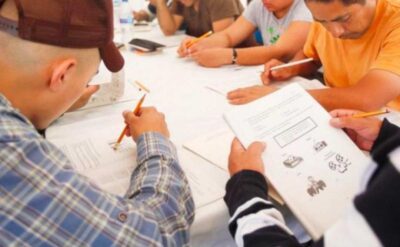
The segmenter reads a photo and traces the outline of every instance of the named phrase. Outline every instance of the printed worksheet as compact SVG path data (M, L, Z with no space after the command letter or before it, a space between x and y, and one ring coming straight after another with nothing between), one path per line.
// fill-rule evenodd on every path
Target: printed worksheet
M101 188L113 194L123 196L129 187L131 174L137 165L136 160L136 146L132 139L128 137L124 138L117 151L113 149L114 145L117 140L119 135L125 126L122 115L122 110L133 109L138 102L132 101L118 104L89 109L65 114L65 115L46 131L46 138L53 143L63 151L71 161L72 166L75 170L83 175L88 177ZM221 172L212 165L206 166L198 166L191 152L186 152L178 146L177 149L179 156L180 164L185 172L189 182L197 209L221 198L224 194L224 184L229 178L228 173ZM148 103L146 99L144 106ZM151 100L150 94L148 99Z
M365 156L353 143L342 130L333 128L329 124L330 115L298 84L292 84L276 92L249 104L236 107L224 115L227 122L245 147L249 146L253 141L262 141L267 143L267 148L263 155L266 176L271 183L303 224L315 240L340 217L358 190L361 176L367 162Z

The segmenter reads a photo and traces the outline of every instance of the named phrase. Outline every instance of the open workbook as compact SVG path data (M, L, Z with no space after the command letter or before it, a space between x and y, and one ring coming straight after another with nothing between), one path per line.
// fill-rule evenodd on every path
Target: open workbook
M286 203L313 238L317 239L340 218L359 188L361 175L365 167L367 158L348 137L342 130L333 128L329 124L330 115L322 107L319 103L297 84L292 84L269 95L251 103L236 107L223 115L226 121L243 145L247 148L253 141L262 141L268 144L263 156L266 177L282 197Z

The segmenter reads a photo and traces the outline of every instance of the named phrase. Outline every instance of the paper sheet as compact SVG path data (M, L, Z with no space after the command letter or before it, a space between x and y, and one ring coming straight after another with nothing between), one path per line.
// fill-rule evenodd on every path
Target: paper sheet
M238 106L225 114L225 118L242 143L246 147L255 141L263 141L267 143L267 148L263 155L263 159L267 178L274 186L314 239L320 237L342 214L347 206L358 191L360 178L367 160L365 156L346 135L342 130L336 129L329 125L330 116L312 97L297 84L293 84L272 94L246 105Z
M75 169L80 173L88 177L101 188L111 193L116 194L121 196L125 194L129 186L129 180L133 170L136 166L136 146L131 138L124 138L117 153L111 147L124 127L122 115L122 110L133 109L137 102L135 101L130 101L117 104L84 110L66 114L53 125L46 132L47 139L60 148L70 159ZM189 152L181 152L184 150L178 146L179 161L188 178L189 182L197 208L204 206L221 198L225 193L224 186L229 177L228 173L220 170L211 165L203 166L197 164L204 164L201 159L198 161L196 156ZM76 133L79 129L79 135ZM144 105L147 106L146 100Z
M231 129L227 126L217 130L188 141L183 144L183 147L202 157L204 159L215 165L224 171L228 171L228 158L230 151L231 143L235 136Z
M62 150L71 161L73 167L80 173L88 177L93 181L101 188L111 193L123 196L126 192L130 182L130 176L133 170L136 166L136 147L133 141L126 137L117 151L111 147L124 127L124 124L121 116L114 115L114 116L105 117L82 121L51 128L48 132L48 139ZM76 133L78 129L80 134Z

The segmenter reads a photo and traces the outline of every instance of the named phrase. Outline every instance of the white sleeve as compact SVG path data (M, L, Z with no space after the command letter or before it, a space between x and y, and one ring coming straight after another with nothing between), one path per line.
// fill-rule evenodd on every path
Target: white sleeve
M304 0L295 0L294 4L297 6L294 6L292 16L293 16L292 21L303 21L312 22L313 20L312 14L311 13L307 7Z
M255 26L259 26L257 22L259 13L259 9L264 7L262 3L262 0L253 0L246 8L242 14L245 19L250 22Z

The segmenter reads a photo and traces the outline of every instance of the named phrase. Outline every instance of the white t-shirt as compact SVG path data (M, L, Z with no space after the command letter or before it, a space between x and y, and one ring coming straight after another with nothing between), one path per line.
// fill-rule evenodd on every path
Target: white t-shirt
M310 12L306 6L303 0L294 0L292 5L287 13L283 18L277 19L274 14L266 9L264 5L262 0L253 0L248 6L243 13L243 17L250 22L260 30L263 40L264 45L268 46L269 45L274 44L293 21L303 21L312 22L312 16Z

